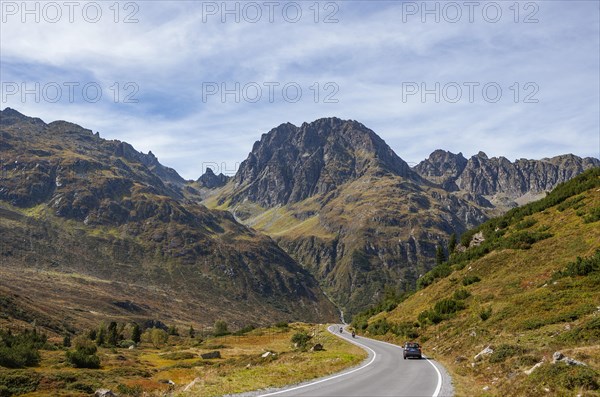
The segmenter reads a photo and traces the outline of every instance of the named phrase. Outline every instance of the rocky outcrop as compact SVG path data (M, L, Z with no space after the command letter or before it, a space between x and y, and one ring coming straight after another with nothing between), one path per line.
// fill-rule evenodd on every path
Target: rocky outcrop
M411 179L420 179L403 160L399 158L385 142L372 131L356 121L325 118L297 127L289 123L281 125L262 136L260 141L256 142L249 156L241 165L233 180L236 190L232 197L234 203L248 199L265 207L271 207L277 205L295 203L316 195L326 194L346 183L355 180L368 173L379 175L396 175Z
M467 164L467 159L463 157L462 153L454 154L448 151L441 150L437 150L430 154L428 159L424 160L413 168L417 173L423 177L441 186L448 191L455 191L459 190L456 181L464 170Z
M481 152L467 160L463 156L440 150L436 150L428 158L417 165L414 170L423 177L441 186L448 191L461 191L476 195L485 196L501 195L506 198L515 200L525 195L535 196L551 190L559 184L567 181L586 170L591 168L600 166L600 160L593 158L583 158L570 154L536 160L519 159L513 162L504 157L497 157L489 158L485 153Z
M214 174L213 170L211 168L207 168L204 174L200 177L199 177L197 181L200 186L209 189L213 189L221 187L225 185L229 180L231 178L221 173L218 175Z

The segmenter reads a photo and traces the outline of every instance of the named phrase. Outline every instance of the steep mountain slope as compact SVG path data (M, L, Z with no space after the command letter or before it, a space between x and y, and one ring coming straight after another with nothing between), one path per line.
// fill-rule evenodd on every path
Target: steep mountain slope
M462 241L471 247L460 246L447 263L437 267L423 277L422 287L395 307L391 300L379 308L383 311L371 317L357 316L354 325L362 331L400 343L408 339L416 339L423 343L425 353L443 362L452 372L458 393L463 395L508 396L539 395L557 396L568 395L597 395L600 387L600 246L600 169L596 168L560 185L544 199L512 210L502 217L492 219L464 235ZM567 359L552 365L553 355L558 351L568 357L584 362L587 366L567 365ZM476 357L487 346L493 351ZM535 370L529 371L537 362L543 362Z
M451 194L420 177L373 132L358 122L329 118L297 126L283 124L263 136L243 163L232 181L206 203L210 206L229 210L244 223L268 234L293 257L319 279L324 290L347 313L353 313L376 301L387 287L405 289L414 284L417 276L431 268L436 246L455 230L461 232L484 221L486 217L482 207L486 201L478 203L474 197Z
M219 317L238 324L264 324L280 319L301 319L307 321L324 321L336 318L335 309L320 290L314 279L270 239L236 222L228 212L211 210L183 199L177 176L148 156L138 153L127 143L104 140L79 126L62 121L46 124L42 120L26 117L11 109L0 112L1 159L0 192L0 249L1 270L0 285L7 312L22 313L21 320L28 321L33 317L53 328L72 328L115 317L166 320L207 325Z
M437 244L445 246L451 233L459 234L506 210L513 201L507 194L527 195L545 191L560 182L596 164L597 160L582 160L574 156L564 156L565 160L532 163L527 182L513 191L509 186L529 168L520 163L518 171L504 172L504 160L488 159L481 153L469 160L461 156L439 150L413 170L375 133L358 122L327 118L297 127L289 123L281 125L261 137L232 180L206 202L209 207L229 210L242 222L268 234L295 259L315 275L328 295L347 313L355 313L380 299L386 288L405 290L413 286L417 277L433 267Z
M236 190L232 197L233 203L248 199L265 207L299 202L315 195L326 194L346 183L357 179L366 174L377 176L388 174L400 176L410 180L420 179L375 133L356 121L345 121L335 118L326 118L297 127L289 123L281 125L261 137L261 141L256 143L248 157L241 165L234 178Z

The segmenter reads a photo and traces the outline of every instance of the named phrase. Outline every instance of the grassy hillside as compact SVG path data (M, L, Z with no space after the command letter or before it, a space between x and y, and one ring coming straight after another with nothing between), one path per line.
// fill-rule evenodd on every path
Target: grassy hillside
M400 176L369 173L340 186L333 192L313 196L299 202L266 209L250 200L235 204L223 199L229 195L233 182L204 203L210 208L227 209L245 224L271 237L300 264L319 280L321 287L344 312L350 316L380 300L387 288L406 290L412 288L419 273L424 273L433 266L436 244L442 244L454 230L464 231L462 224L467 218L470 225L479 224L486 218L483 207L435 187L422 187Z
M269 238L236 222L229 212L209 210L184 198L179 187L168 181L167 169L161 166L153 156L140 153L125 142L106 140L79 126L63 121L48 123L25 116L13 110L3 110L0 116L0 326L9 325L24 329L35 320L38 325L58 334L78 330L103 320L135 321L158 320L181 324L207 325L222 318L239 327L251 324L263 325L282 320L319 322L332 321L337 318L337 310L320 289L315 279Z
M361 349L330 334L324 325L294 324L281 323L272 327L249 330L245 333L217 337L207 336L199 329L192 339L180 329L181 336L173 335L161 340L152 337L150 332L141 335L142 341L132 349L126 348L127 344L115 347L99 346L85 338L74 339L72 347L63 347L61 341L51 339L43 345L39 352L37 365L16 369L2 367L4 352L0 343L0 396L22 395L27 397L56 396L82 397L92 395L98 388L107 388L121 396L203 396L208 397L272 387L277 387L326 375L360 363L367 355ZM76 368L66 357L75 350L78 343L96 351L95 355L99 358L99 368ZM293 336L299 333L311 336L305 348L295 348L292 342ZM202 358L201 354L220 352L220 358ZM321 351L311 351L311 347L319 343L325 348ZM127 327L123 332L129 335Z
M600 395L600 169L593 169L558 187L544 199L510 211L505 216L493 219L463 235L461 240L468 248L460 245L447 261L419 279L420 289L404 299L397 307L392 299L379 307L356 317L354 325L363 332L400 343L408 339L416 339L423 343L425 353L441 361L452 372L458 395L522 396L529 395ZM556 351L588 365L584 366L569 366L563 363L552 364L552 356ZM476 361L475 356L488 345L494 352ZM540 366L529 375L524 372L541 362Z

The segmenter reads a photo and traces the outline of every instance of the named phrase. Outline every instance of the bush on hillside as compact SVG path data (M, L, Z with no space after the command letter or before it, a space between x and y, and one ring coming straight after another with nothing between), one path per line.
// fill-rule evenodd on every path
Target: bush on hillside
M478 282L482 280L477 276L473 275L470 276L465 276L462 280L462 284L465 286L467 286Z
M39 365L40 357L38 350L42 348L46 345L47 338L44 334L40 334L35 330L31 331L27 330L20 334L14 334L10 331L6 331L0 330L0 366L11 368L20 368Z
M83 336L78 336L73 343L75 349L66 352L66 361L76 368L83 368L96 369L100 368L100 358L96 355L97 347L92 341Z
M453 295L453 299L458 300L464 300L471 296L471 293L465 289L463 288L456 290Z
M513 345L504 344L497 347L494 351L490 356L489 361L491 363L497 363L504 362L507 358L519 355L523 355L526 351L525 349L519 346Z
M577 257L576 261L568 264L565 269L557 272L553 275L553 279L556 279L565 277L569 277L586 276L592 273L600 271L600 249L598 249L594 255L590 257L583 259L581 257Z
M482 321L484 321L488 320L491 316L492 312L492 308L490 307L487 308L480 311L479 316Z
M313 337L309 335L306 331L301 331L296 333L292 336L291 341L298 348L304 350L306 350L308 342Z
M0 397L9 397L15 395L19 395L33 392L36 390L41 378L41 375L31 370L21 370L15 371L0 372Z

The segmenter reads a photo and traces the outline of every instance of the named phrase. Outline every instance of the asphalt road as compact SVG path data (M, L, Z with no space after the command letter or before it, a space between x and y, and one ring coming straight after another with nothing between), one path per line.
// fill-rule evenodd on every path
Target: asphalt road
M341 335L339 329L340 325L328 327L330 332L355 344L368 351L369 357L359 367L334 375L301 385L293 386L283 390L260 394L261 397L273 396L282 397L298 396L313 397L397 397L406 396L415 397L420 396L441 397L442 383L443 378L441 372L433 361L426 358L420 360L416 359L403 359L403 351L401 347L383 342L358 336L354 340L346 329Z

